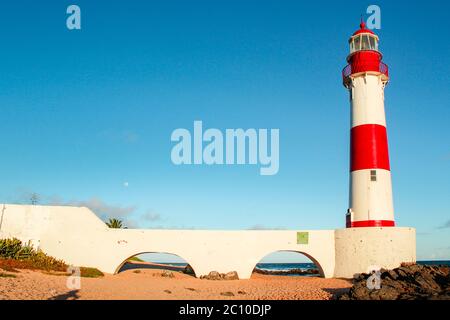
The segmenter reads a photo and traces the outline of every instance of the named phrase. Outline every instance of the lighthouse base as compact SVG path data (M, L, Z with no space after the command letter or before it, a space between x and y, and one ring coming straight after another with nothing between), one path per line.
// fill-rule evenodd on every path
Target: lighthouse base
M401 263L410 263L416 261L416 236L414 228L386 227L368 227L364 228L357 228L341 229L335 230L335 260L334 277L343 278L351 278L354 274L368 272L371 270L380 268L391 269L399 267Z

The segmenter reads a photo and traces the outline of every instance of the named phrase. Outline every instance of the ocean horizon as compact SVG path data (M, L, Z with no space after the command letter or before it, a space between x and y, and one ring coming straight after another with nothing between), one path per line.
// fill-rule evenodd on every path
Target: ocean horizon
M296 269L296 270L300 270L304 271L313 269L317 269L317 267L314 263L310 262L300 263L284 263L280 262L278 263L258 263L256 266L257 269L268 271L288 271ZM422 260L417 262L417 264L424 265L443 265L450 266L450 260ZM171 266L183 267L187 266L187 263L160 262L153 262L156 263ZM300 275L286 274L286 276L312 276L310 275Z

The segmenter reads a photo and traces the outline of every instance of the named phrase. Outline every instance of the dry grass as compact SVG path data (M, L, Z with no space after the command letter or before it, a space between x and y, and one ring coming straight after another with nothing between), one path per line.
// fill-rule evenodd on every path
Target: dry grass
M39 270L48 274L59 275L70 275L68 272L68 265L63 261L50 256L39 250L36 250L29 245L23 245L21 241L17 239L0 239L0 269L9 272L17 272L21 269L34 270ZM94 268L80 267L80 273L81 277L85 277L94 278L104 276L102 272Z
M4 273L0 272L0 278L16 278L16 275Z
M71 274L67 272L68 266L64 263L59 262L57 263L50 263L51 259L49 261L45 260L44 261L38 260L24 260L4 259L0 258L0 269L9 272L16 273L20 270L37 270L42 271L46 274L62 276L67 276ZM96 268L80 267L80 277L95 278L105 276L102 272Z
M19 260L7 258L8 259L0 258L0 269L11 272L18 272L18 269L38 270L51 271L62 272L66 272L68 266L64 262L57 260L42 253L40 253L36 256L27 259Z

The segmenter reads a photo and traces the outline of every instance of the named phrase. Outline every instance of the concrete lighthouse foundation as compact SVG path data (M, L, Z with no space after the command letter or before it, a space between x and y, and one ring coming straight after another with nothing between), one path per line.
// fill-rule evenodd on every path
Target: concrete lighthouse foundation
M138 254L155 252L176 254L186 260L192 267L197 277L216 271L223 273L236 271L241 279L249 279L256 265L264 256L277 251L292 251L301 253L310 258L319 269L322 276L328 278L335 277L350 278L356 273L366 272L370 267L391 268L397 267L403 262L416 262L415 230L411 228L384 227L376 228L350 228L334 230L229 231L185 230L156 230L110 229L90 209L79 207L8 205L0 205L0 238L17 238L42 250L46 253L67 263L76 266L94 267L106 273L116 274L127 259Z
M335 258L334 277L340 277L347 278L352 277L355 273L368 272L374 269L382 268L391 269L398 267L403 262L416 262L416 237L414 228L388 227L365 227L363 228L355 228L339 229L335 230Z

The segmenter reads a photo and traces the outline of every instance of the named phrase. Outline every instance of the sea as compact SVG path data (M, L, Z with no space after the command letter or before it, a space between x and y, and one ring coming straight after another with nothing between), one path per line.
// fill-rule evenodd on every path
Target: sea
M273 271L289 271L295 269L299 269L303 271L311 269L317 269L317 266L313 263L259 263L255 266L260 270ZM417 264L426 265L443 265L450 266L450 260L433 260L431 261L417 261ZM163 264L172 266L185 267L187 263L160 263ZM299 275L288 274L284 275L279 276L312 276L310 275Z
M263 270L272 271L288 271L294 269L299 269L303 271L310 269L317 269L317 266L313 263L258 263L256 267ZM450 260L444 260L440 261L434 260L436 261L417 261L417 264L426 265L445 265L450 266ZM312 276L310 275L297 275L287 274L284 276Z

